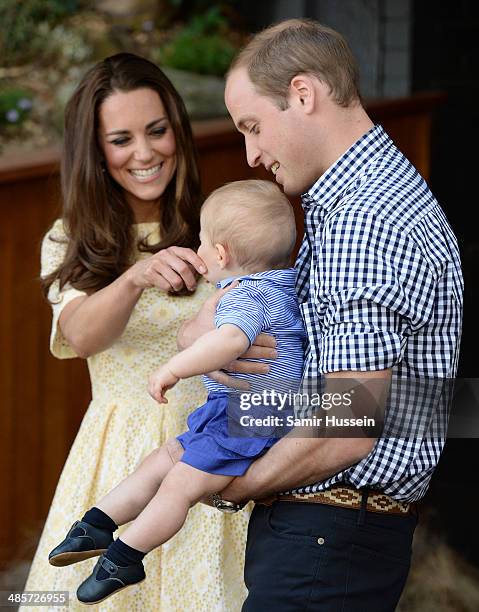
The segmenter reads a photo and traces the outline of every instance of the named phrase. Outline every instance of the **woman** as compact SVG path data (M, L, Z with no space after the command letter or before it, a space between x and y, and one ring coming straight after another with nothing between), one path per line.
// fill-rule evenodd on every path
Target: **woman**
M149 452L185 429L187 413L205 400L200 380L185 381L171 392L168 407L161 407L147 395L147 375L176 352L176 333L180 323L193 316L212 290L198 277L203 263L192 249L198 246L200 198L199 178L188 117L180 97L163 73L150 62L130 54L118 54L97 64L87 73L66 108L64 152L62 161L63 219L57 220L44 239L42 250L42 280L53 309L51 349L57 358L88 357L93 398L65 464L25 589L70 591L70 609L82 608L73 594L92 569L95 559L60 569L48 565L48 553L69 526L70 516L79 516L134 469ZM238 610L244 597L242 562L248 514L229 517L200 504L193 510L182 533L149 556L147 570L152 579L125 591L116 598L98 605L98 609L119 611Z

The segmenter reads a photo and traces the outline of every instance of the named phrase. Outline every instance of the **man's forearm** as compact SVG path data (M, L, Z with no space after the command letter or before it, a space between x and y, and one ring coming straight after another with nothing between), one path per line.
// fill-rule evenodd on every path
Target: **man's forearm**
M177 346L179 350L184 350L192 345L198 338L215 329L214 320L214 315L212 312L210 317L206 316L200 311L196 316L184 322L180 327L177 334Z
M232 290L238 285L238 281L235 281L227 287L217 291L205 301L196 316L182 324L177 334L177 345L179 350L183 350L191 346L199 337L216 328L214 323L216 308L221 298L228 292Z
M290 436L286 436L271 448L267 453L252 464L244 476L235 479L232 483L223 493L224 498L233 501L240 501L248 499L258 499L269 496L275 493L310 484L323 480L356 463L369 454L375 442L375 438L301 438Z
M185 321L180 327L177 334L177 347L179 350L183 350L187 348L193 344L197 338L203 334L198 333L198 327L195 323L195 318L192 318Z
M354 437L342 438L330 431L324 437L320 431L316 432L309 430L296 428L272 447L267 453L251 465L245 476L235 479L223 494L225 499L233 501L266 497L272 494L315 483L328 478L359 461L369 454L377 440L373 437ZM339 372L326 375L326 386L323 397L338 395L343 398L354 398L354 401L343 402L334 410L339 417L346 409L345 417L354 417L368 415L375 415L378 409L384 410L388 395L391 376L391 370L372 372ZM361 436L362 432L358 430L357 436Z

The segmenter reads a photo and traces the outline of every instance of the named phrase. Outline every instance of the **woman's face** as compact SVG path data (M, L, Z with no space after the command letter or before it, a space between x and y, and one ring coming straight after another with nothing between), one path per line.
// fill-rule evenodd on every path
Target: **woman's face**
M127 92L116 91L103 102L99 110L99 139L105 160L106 168L112 178L125 190L128 202L132 208L137 222L157 220L157 202L169 184L176 170L176 140L161 99L157 92L147 87Z

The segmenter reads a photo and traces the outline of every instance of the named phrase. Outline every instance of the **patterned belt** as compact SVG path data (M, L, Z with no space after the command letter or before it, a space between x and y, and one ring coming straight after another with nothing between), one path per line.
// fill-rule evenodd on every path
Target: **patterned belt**
M362 502L363 490L359 490L348 486L334 486L327 490L304 494L293 494L279 495L261 500L257 500L256 503L266 505L270 505L276 501L281 501L315 503L342 507L360 510ZM382 493L369 490L367 493L367 498L366 509L371 512L404 515L411 513L416 504L399 502Z

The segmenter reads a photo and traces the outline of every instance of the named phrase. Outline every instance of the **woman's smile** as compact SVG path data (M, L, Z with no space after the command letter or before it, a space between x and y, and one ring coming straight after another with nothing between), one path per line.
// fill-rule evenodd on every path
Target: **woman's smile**
M137 180L142 183L146 183L151 182L155 180L159 177L161 173L161 169L163 165L163 162L151 167L143 169L130 169L129 171L132 176Z
M100 134L106 169L114 181L124 189L126 198L133 210L137 219L144 218L145 203L151 203L159 200L172 180L176 170L176 140L162 101L157 92L148 88L141 88L129 92L117 91L105 99L99 110Z

